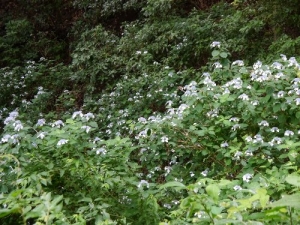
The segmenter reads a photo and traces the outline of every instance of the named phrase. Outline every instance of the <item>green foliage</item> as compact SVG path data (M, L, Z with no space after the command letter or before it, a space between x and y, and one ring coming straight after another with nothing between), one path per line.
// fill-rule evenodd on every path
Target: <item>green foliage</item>
M109 1L46 1L32 1L29 5L14 0L12 6L20 6L25 12L16 17L17 8L12 15L5 14L1 32L0 105L1 109L0 160L0 223L5 225L18 224L150 224L296 224L300 219L299 128L300 82L299 45L297 15L289 17L290 13L298 12L297 1L291 1L281 8L278 1L235 1L230 4L223 1L191 1L187 0ZM34 4L41 12L34 16L30 13ZM62 15L62 8L70 13Z
M30 42L32 38L31 36L33 31L32 26L29 21L24 19L25 20L11 20L5 24L5 35L0 37L0 58L1 56L0 67L4 67L8 65L18 65L25 60L29 60L36 57L36 53L31 49L32 47Z
M90 222L103 223L156 224L160 221L168 221L172 224L213 223L219 224L236 223L261 224L266 221L270 224L276 224L283 218L291 222L299 219L298 191L299 187L298 160L299 132L297 124L299 99L297 94L299 83L297 75L299 65L294 58L287 59L282 55L282 59L270 65L264 65L258 61L251 67L246 67L241 59L232 63L227 58L229 54L220 42L212 42L212 61L209 67L211 73L198 74L197 82L193 81L182 88L181 98L176 92L167 95L166 111L154 114L147 119L143 117L138 118L136 122L130 120L118 123L122 118L120 112L109 116L115 119L115 125L107 124L107 128L118 132L101 131L94 114L77 111L63 121L46 122L42 117L36 124L23 120L17 111L11 112L6 119L1 148L3 162L1 178L2 200L3 208L0 215L4 217L18 213L22 221L33 220L37 223L47 224L80 223ZM132 118L136 109L128 108L121 112ZM96 117L104 119L98 123L103 126L106 107ZM121 90L127 86L127 79L115 85ZM116 89L109 97L117 97L113 100L122 102ZM149 76L141 76L138 83L146 82ZM176 84L176 76L172 73L171 77ZM141 101L146 97L132 98ZM160 96L154 90L153 95ZM167 86L163 90L169 91Z

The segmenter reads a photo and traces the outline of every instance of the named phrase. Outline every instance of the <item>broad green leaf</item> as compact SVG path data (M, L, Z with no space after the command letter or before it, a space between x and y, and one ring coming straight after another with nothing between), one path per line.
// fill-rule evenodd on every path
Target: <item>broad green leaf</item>
M221 188L223 188L232 183L232 182L228 180L223 179L218 182L218 186Z
M215 215L219 215L222 211L222 208L220 207L212 206L211 209L211 213Z
M288 207L292 207L300 209L300 195L298 192L297 194L289 195L285 195L279 200L270 204L271 207L280 207L284 206Z
M228 54L225 52L221 52L220 55L222 58L227 58Z
M2 218L14 213L15 213L19 210L17 209L0 209L0 218Z
M232 219L221 219L219 220L215 220L214 223L216 225L221 225L236 224L241 224L241 221Z
M98 128L98 124L96 122L92 121L88 123L91 127L96 128Z
M74 124L76 122L72 119L67 119L66 122L68 124Z
M243 74L247 74L248 72L248 70L244 67L240 69L239 72Z
M300 119L300 111L296 112L296 118L299 119Z
M179 182L175 181L170 181L172 182L169 182L165 184L161 185L159 189L170 188L175 188L186 189L186 186L183 184Z
M286 182L290 184L295 186L300 187L300 175L296 174L291 174L287 176L285 180L286 180Z
M257 191L258 196L259 194L259 200L262 208L265 208L269 200L269 195L267 195L267 190L263 189L264 188L259 188Z
M85 197L81 199L80 198L79 202L92 202L92 199L88 197Z
M213 50L212 55L214 57L218 56L220 53L221 52L217 50Z
M64 175L65 171L66 170L61 169L60 172L60 177L62 177Z
M215 200L217 200L219 197L220 192L220 188L215 184L211 184L206 187L206 191L208 194L209 195Z
M63 199L63 195L58 195L60 196L56 196L51 202L51 208L53 208Z
M276 104L275 106L274 104L273 110L275 113L281 110L281 104Z

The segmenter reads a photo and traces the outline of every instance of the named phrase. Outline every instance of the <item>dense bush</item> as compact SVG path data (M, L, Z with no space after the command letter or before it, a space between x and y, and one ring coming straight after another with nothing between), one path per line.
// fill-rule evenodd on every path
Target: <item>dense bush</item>
M103 107L99 115L88 112L77 111L64 120L47 121L42 117L35 123L24 120L18 111L12 111L4 121L5 127L1 141L2 163L1 183L2 193L2 203L1 216L20 214L20 221L32 219L41 224L82 224L88 221L98 224L117 223L156 224L160 221L173 224L212 223L260 223L265 222L277 224L283 218L291 223L299 218L297 188L299 184L298 164L299 128L298 124L300 99L299 94L299 71L300 67L295 58L288 59L283 55L281 59L269 65L265 65L258 61L251 67L245 66L243 61L239 60L230 63L227 57L228 53L219 42L214 42L213 57L209 72L195 74L196 79L181 89L182 94L161 91L166 97L166 109L161 113L157 112L147 118L141 116L135 121L127 119L130 108L116 111L116 108ZM107 130L101 133L95 119L104 118L99 124L103 126L105 111L111 112L108 120L116 120L107 125ZM147 96L132 97L136 103L147 101ZM115 84L119 89L126 88L126 81ZM137 83L147 82L148 77L143 75ZM118 91L113 91L109 96L118 98ZM169 79L178 76L169 71ZM151 94L159 96L159 91Z
M0 24L0 82L0 115L1 123L0 146L0 224L6 224L237 224L296 224L300 219L299 134L300 76L297 1L290 1L280 9L278 1L197 1L185 0L137 1L133 0L69 1L34 1L27 5L17 1L2 5L7 10L1 16L5 22ZM41 11L37 14L33 14L33 4ZM63 8L70 14L64 15Z

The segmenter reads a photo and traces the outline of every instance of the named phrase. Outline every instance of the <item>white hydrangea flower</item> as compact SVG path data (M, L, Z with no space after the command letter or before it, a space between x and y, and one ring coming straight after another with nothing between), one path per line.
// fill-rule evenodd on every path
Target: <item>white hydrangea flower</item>
M215 47L220 48L221 47L221 43L219 41L215 41L211 43L210 47L214 48Z
M293 136L294 134L294 132L289 130L286 130L284 134L284 136Z
M248 136L245 138L246 142L251 142L253 140L252 137Z
M137 186L139 188L143 188L141 187L146 186L148 189L149 187L149 183L145 180L141 180Z
M277 127L273 127L269 130L274 133L275 132L279 132L279 128Z
M234 154L234 159L236 160L240 160L240 157L244 154L242 152L238 151Z
M40 118L36 124L36 126L42 126L46 124L46 120L42 118L41 120Z
M222 64L218 62L216 62L212 65L217 69L222 68Z
M40 132L37 136L37 138L43 139L46 135L48 133L44 132Z
M228 120L231 122L239 122L239 118L237 117L232 117Z
M222 142L220 146L223 148L229 147L229 144L227 142L223 142L223 144Z
M295 99L296 105L300 105L300 98L297 98Z
M19 131L23 129L23 126L20 120L16 120L13 124L14 128L14 130L19 132Z
M72 118L73 119L74 119L78 116L83 117L83 115L82 111L77 111L73 113Z
M64 139L62 139L58 141L57 146L60 146L65 144L68 143L68 140Z
M257 142L263 143L263 136L262 136L259 134L255 135L254 138L253 143L259 143Z
M95 118L94 114L90 112L87 113L82 116L87 120L87 121L92 118L93 120Z
M268 127L269 125L269 123L265 120L263 120L259 123L257 124L260 126Z
M105 155L107 152L107 150L103 147L96 150L96 152L97 156L98 154L102 154Z
M167 136L163 136L162 138L161 136L161 142L165 143L166 142L167 144L168 140L169 140Z
M285 93L284 91L279 91L277 94L278 99L279 98L283 98Z
M244 101L248 101L249 99L248 95L246 94L242 94L237 98L244 100Z
M236 185L232 188L236 191L242 190L242 187L238 185Z
M59 120L55 121L52 125L52 127L56 127L61 128L59 127L64 126L64 124L62 120Z
M243 60L237 60L233 62L232 65L237 65L241 67L242 66L244 66L244 64Z
M92 129L90 128L92 127L88 126L85 125L80 128L83 129L87 132L85 133L90 133L88 132Z
M207 169L203 171L202 170L201 174L206 177L208 174L209 170Z
M240 124L236 124L232 126L234 127L230 128L234 131L235 131L240 128Z
M281 144L282 143L282 139L278 137L275 137L269 142L270 146L274 146L274 144Z
M7 134L3 136L1 140L2 143L6 143L10 140L8 139L11 139L11 135Z
M253 178L253 174L248 173L244 175L243 176L243 181L247 182L247 183Z

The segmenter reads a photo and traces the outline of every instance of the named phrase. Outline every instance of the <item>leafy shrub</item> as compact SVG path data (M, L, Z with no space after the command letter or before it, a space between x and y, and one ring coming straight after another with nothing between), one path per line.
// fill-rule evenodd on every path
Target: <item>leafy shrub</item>
M11 20L5 24L5 34L0 37L0 55L1 59L0 64L1 67L14 66L22 64L26 60L30 60L36 57L35 52L31 50L30 40L32 39L31 35L33 30L32 26L28 20L22 19L24 20Z
M265 65L258 61L251 67L247 67L242 60L230 62L226 48L219 42L212 42L212 58L207 68L209 72L196 74L195 80L176 91L166 82L172 79L178 83L177 75L168 68L163 68L160 76L166 78L161 81L163 95L155 88L152 93L159 98L166 99L166 109L155 113L140 111L145 117L134 118L138 115L136 106L124 108L118 112L116 107L104 106L98 115L77 111L61 120L52 121L43 117L33 123L17 111L12 111L4 121L5 126L1 141L1 181L2 192L0 216L8 221L16 216L24 223L33 221L37 224L83 224L87 223L106 224L156 224L160 221L167 224L220 223L232 223L261 224L266 221L270 224L276 224L283 219L292 223L299 219L298 187L299 183L298 165L299 161L299 134L297 118L299 118L299 65L295 58L288 59L283 54L281 59L269 65ZM138 83L142 87L150 82L148 75L137 78L128 78L118 84L116 90L101 100L99 104L111 101L126 102L119 92L129 88L129 83ZM106 126L111 132L101 131L107 122L106 116L110 111L110 118L115 124ZM137 103L148 102L151 97L142 96L138 98L133 97Z
M300 66L296 58L283 55L273 63L274 57L284 52L289 56L298 56L297 22L288 26L285 21L297 21L297 16L285 19L290 12L297 12L296 1L290 1L282 10L278 10L278 1L235 1L231 4L222 1L207 8L213 1L138 1L86 1L57 1L52 5L47 0L44 9L60 9L54 14L39 14L30 20L14 20L6 24L7 30L2 30L2 48L6 66L0 69L1 90L0 95L2 130L0 141L0 178L1 182L0 207L0 224L232 224L295 224L299 219L299 103ZM66 31L58 35L62 40L50 37L69 24L74 24L67 29L72 40L70 46L71 64L63 64L55 60L36 59L36 55L49 55L55 59L61 59L61 54L67 46ZM61 8L70 10L72 4L75 10L48 25L47 21L60 13ZM53 31L49 28L62 20L62 25ZM39 24L50 33L35 30ZM282 17L276 23L276 17L282 13ZM32 41L32 32L38 40Z

